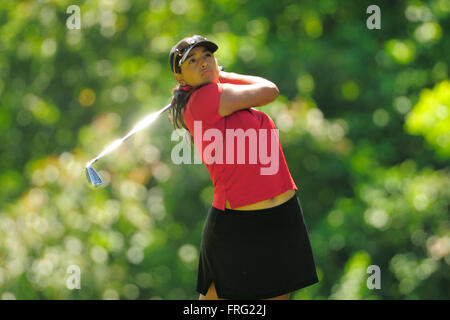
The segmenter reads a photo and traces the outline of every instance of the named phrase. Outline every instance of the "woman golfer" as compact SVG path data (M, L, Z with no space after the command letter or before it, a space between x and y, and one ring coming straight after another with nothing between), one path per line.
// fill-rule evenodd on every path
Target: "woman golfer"
M196 290L200 293L200 299L289 299L292 292L318 282L313 255L300 203L296 193L298 189L289 172L274 123L268 115L252 107L264 105L274 100L280 92L275 84L263 78L221 71L213 53L218 49L217 45L203 37L197 35L180 40L171 50L169 58L171 69L179 86L175 89L170 112L171 121L176 128L185 127L191 135L203 162L209 171L214 187L214 199L203 228ZM245 159L240 154L245 149Z

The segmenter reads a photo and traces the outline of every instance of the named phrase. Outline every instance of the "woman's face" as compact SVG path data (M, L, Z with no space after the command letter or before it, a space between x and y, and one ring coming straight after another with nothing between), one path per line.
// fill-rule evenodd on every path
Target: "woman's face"
M175 74L176 80L181 83L183 82L187 85L195 87L207 83L217 83L219 79L219 71L216 58L214 56L206 47L198 46L191 50L187 58L180 67L181 69L181 74Z

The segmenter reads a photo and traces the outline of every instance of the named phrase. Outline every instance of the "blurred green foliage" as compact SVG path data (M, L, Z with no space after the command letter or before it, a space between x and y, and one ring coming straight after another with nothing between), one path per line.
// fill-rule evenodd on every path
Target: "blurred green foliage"
M293 299L449 299L450 276L449 172L450 144L449 96L450 0L377 1L295 0L220 0L208 1L166 0L134 1L128 0L42 1L0 1L0 298L9 299L196 299L195 285L201 232L214 190L204 165L176 165L171 161L172 129L166 115L96 165L107 186L97 190L89 189L83 173L84 164L98 154L108 143L124 135L141 117L168 104L175 82L168 66L168 51L181 37L200 33L219 44L217 59L229 71L266 77L277 84L282 94L275 102L261 108L277 123L288 165L296 182L314 252L320 283L296 292ZM378 3L381 10L381 30L366 29L367 6ZM81 6L81 30L69 30L66 25L68 6L75 4ZM379 265L381 272L381 289L367 289L368 265ZM81 289L67 289L68 266L77 265L81 271Z

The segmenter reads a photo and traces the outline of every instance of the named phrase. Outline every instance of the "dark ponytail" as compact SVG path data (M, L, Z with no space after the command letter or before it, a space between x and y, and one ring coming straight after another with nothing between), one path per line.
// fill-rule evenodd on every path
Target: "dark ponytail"
M207 83L196 87L184 86L177 85L176 87L172 89L173 98L172 99L171 106L169 109L169 119L175 129L182 128L186 129L189 135L190 140L193 145L193 138L183 119L183 114L190 97L194 91L209 83Z

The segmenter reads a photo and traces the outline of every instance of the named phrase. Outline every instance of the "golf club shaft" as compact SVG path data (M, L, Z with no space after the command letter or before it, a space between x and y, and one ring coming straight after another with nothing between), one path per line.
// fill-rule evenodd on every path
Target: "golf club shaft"
M126 140L137 132L145 128L163 113L170 108L171 104L169 104L160 110L152 113L148 115L136 125L133 128L129 133L122 138L113 142L101 152L98 156L87 163L85 167L90 167L97 161L105 155L114 150L118 147Z

